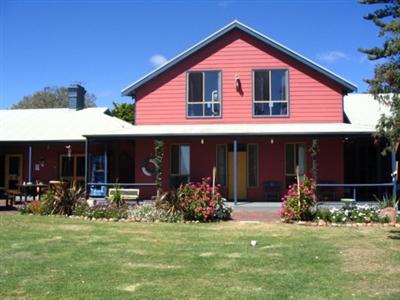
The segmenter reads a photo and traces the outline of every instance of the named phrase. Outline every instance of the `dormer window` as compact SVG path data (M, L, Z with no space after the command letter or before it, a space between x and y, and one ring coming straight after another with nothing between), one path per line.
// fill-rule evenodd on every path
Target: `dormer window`
M288 116L288 71L283 69L271 69L269 70L255 70L253 73L253 113L255 117L261 117Z
M221 71L190 71L187 76L187 117L192 118L197 118L202 117L209 118L221 116Z

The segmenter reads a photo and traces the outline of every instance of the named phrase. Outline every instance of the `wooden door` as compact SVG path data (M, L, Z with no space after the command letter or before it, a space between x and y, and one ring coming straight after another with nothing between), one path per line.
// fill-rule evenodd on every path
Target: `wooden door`
M237 188L238 192L238 199L243 200L247 199L247 156L245 151L237 152L238 184ZM228 157L228 165L229 171L228 175L229 179L229 198L233 200L233 192L234 194L233 187L234 176L233 167L233 152L229 152Z
M5 186L6 190L18 190L18 184L22 184L22 173L23 155L18 155L10 154L5 156Z

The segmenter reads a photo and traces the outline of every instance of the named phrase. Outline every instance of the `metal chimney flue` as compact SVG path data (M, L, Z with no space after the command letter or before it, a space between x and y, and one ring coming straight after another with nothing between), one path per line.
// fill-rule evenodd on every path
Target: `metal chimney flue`
M86 90L81 85L77 84L69 85L68 92L69 108L75 110L80 110L84 108L85 106L85 98Z

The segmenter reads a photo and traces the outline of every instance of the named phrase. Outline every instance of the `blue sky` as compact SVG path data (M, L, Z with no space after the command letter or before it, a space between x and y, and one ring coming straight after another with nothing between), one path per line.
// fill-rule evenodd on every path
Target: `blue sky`
M83 82L87 90L97 95L97 105L111 107L113 101L122 102L131 100L120 95L121 89L153 69L159 63L176 55L235 19L263 33L331 70L358 85L360 92L364 92L367 86L362 80L372 76L374 66L357 49L381 44L376 27L363 19L363 15L372 10L373 6L360 5L354 0L327 0L203 1L177 0L173 1L95 0L0 0L0 108L7 108L21 99L25 95L31 94L45 86L66 85L79 81Z

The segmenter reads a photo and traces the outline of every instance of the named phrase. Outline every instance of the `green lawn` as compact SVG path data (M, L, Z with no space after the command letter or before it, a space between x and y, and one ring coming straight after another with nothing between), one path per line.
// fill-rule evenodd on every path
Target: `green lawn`
M92 298L187 299L361 299L369 298L400 299L400 229L387 227L337 228L304 227L296 225L223 223L215 224L165 224L105 223L50 217L10 215L0 215L0 298L37 299L88 299ZM256 247L249 246L252 239L259 241Z

